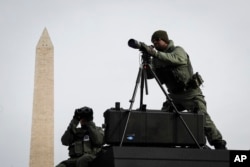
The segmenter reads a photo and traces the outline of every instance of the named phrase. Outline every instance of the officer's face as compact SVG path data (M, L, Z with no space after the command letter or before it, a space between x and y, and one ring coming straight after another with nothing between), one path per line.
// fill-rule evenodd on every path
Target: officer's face
M87 122L84 118L81 118L80 121L81 126L85 125Z
M166 49L167 47L167 43L159 38L155 38L157 39L153 39L153 43L155 48L160 51L162 51Z

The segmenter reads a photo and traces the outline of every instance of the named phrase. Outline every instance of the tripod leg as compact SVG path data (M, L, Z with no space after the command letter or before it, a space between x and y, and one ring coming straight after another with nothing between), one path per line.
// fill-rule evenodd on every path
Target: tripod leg
M128 115L124 129L122 136L121 143L120 141L120 146L121 148L124 140L124 139L127 128L131 113L132 109L135 99L135 98L138 88L141 78L142 74L142 69L140 66L138 73L136 81L136 83L132 97L133 98L129 101L130 103L129 111Z
M129 111L131 111L134 103L137 90L140 82L142 73L142 69L140 67L139 69L136 81L136 83L132 97L132 98L133 99L129 100L130 104Z
M146 70L147 66L144 66L143 68L143 72L145 85L145 90L147 96L148 94L148 89L147 78L147 74Z
M141 87L140 102L140 110L143 110L141 111L145 110L143 102L143 96L144 86L145 88L145 92L147 96L148 94L148 89L147 78L147 74L146 70L147 66L145 65L143 65L141 71L142 69L141 78Z
M139 108L141 111L143 104L143 96L144 82L144 73L142 69L141 78L140 91L140 108Z
M184 125L186 129L192 138L193 140L196 144L199 149L202 149L198 142L191 131L183 118L173 102L173 101L169 96L163 87L159 79L155 73L152 69L151 65L149 64L148 63L148 68L153 75L161 89L164 93L167 99L168 100L169 100L171 104L174 109L175 112L178 116L181 121Z

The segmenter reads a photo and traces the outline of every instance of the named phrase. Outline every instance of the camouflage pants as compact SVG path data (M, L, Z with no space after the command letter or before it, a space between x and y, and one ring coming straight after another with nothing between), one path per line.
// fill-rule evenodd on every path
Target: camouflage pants
M204 114L205 119L205 123L204 130L205 134L210 145L221 144L219 143L224 144L225 142L226 141L222 140L222 136L218 129L216 127L209 114L207 113L206 102L204 98L204 96L200 95L195 97L191 99L183 99L179 98L177 99L173 99L173 101L179 112L180 111L187 110L187 111L196 113L199 112L203 114ZM166 110L169 111L173 110L171 104L167 101L163 103L163 107L162 110Z
M78 158L70 158L67 160L63 161L55 167L89 167L90 162L92 162L95 157L95 155L88 154L84 154L84 155Z

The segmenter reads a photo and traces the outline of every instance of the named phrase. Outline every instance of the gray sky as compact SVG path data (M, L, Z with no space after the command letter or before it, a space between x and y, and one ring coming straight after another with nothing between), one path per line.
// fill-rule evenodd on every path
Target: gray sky
M10 167L27 167L29 163L29 155L34 78L35 48L44 28L47 28L54 46L55 62L54 66L55 74L55 164L67 158L67 147L61 145L60 139L73 115L74 109L84 106L91 106L95 112L95 122L100 126L104 122L103 113L106 109L113 107L115 102L120 101L123 108L128 108L132 95L139 66L139 51L128 47L127 42L131 37L151 45L150 39L153 32L160 29L166 30L176 45L180 45L189 53L194 70L199 72L205 81L203 90L208 106L208 112L228 143L228 149L250 149L249 112L250 74L249 76L250 62L249 54L250 32L250 9L248 0L215 0L211 1L199 0L135 0L131 1L127 0L121 1L116 0L97 1L75 0L71 1L61 0L22 0L0 0L0 48L1 52L0 59L0 146L1 166ZM150 109L160 109L165 98L156 82L153 80L148 82L149 86L149 94L144 101ZM139 91L134 108L139 107Z

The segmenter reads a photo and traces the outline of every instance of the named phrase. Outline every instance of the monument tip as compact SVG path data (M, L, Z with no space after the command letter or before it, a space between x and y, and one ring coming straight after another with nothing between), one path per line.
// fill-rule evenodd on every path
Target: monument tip
M42 34L38 42L37 47L37 48L41 48L42 47L43 48L44 47L48 48L49 47L53 48L53 44L50 38L47 28L45 27L43 30Z

